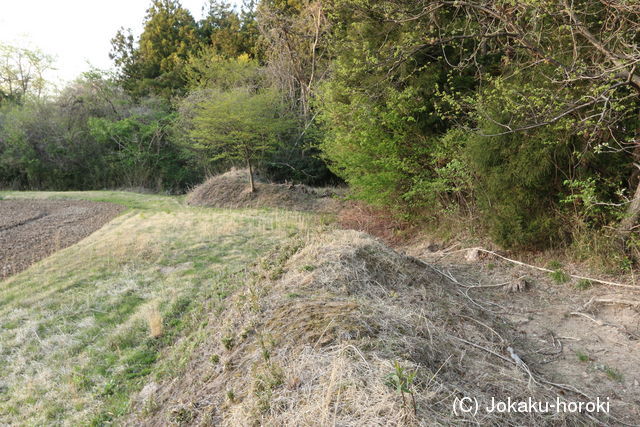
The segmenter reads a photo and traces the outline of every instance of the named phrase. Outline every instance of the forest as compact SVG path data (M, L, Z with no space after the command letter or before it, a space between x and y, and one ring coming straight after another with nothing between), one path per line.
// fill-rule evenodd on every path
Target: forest
M152 0L139 36L124 28L114 30L111 55L116 72L92 70L53 94L43 76L53 62L46 53L7 45L0 46L0 187L17 190L143 189L177 195L232 165L245 166L264 180L321 186L347 184L352 197L415 226L451 227L486 236L503 248L518 250L570 248L582 256L604 255L617 267L629 267L640 253L640 69L640 4L630 0L493 0L246 0L240 9L219 0L208 0L203 19L197 20L176 0Z

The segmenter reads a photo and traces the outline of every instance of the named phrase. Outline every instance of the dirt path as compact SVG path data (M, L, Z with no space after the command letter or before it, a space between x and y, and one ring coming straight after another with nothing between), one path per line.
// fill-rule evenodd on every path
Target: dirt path
M0 279L22 271L32 264L48 256L56 251L69 246L84 238L98 229L121 211L123 207L114 204L84 201L56 200L0 200Z
M518 348L518 343L504 343L513 346L534 372L553 382L571 385L591 397L610 398L612 415L630 425L639 425L640 415L640 291L593 284L587 289L580 289L575 280L564 283L555 282L549 274L509 263L489 256L471 261L467 259L465 252L443 253L414 248L406 252L437 266L444 272L449 272L459 283L450 283L478 306L503 318L522 336L539 344L537 348ZM526 278L527 285L523 286L522 278Z

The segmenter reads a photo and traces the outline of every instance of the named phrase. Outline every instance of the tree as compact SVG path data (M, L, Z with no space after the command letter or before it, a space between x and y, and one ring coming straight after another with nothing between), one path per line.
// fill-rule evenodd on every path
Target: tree
M230 3L219 0L209 0L207 13L199 23L198 28L199 34L204 44L211 47L215 55L230 59L245 55L258 60L261 55L258 46L258 39L259 33L255 21L255 1L249 0L244 2L240 12L236 11Z
M53 60L51 57L36 49L31 50L29 49L0 44L0 103L4 100L17 103L22 103L26 97L32 96L39 99L42 95L47 83L44 77L45 72L52 68Z
M267 45L266 54L267 66L271 79L297 108L306 124L312 120L311 100L319 83L324 80L329 70L329 47L327 37L330 27L322 1L318 0L284 1L278 0L267 0L260 3L258 11L258 22L261 33Z
M260 68L256 60L250 58L247 54L243 54L237 57L231 58L226 58L217 54L217 48L210 46L205 48L196 56L190 57L185 69L185 72L190 90L207 89L218 89L224 91L234 88L245 87L255 91L264 86L265 82L264 75L264 70Z
M640 6L628 1L464 0L334 0L323 4L331 30L329 37L332 76L322 85L319 108L328 133L323 146L334 170L355 186L361 196L402 210L440 206L449 211L457 206L479 207L483 218L506 245L547 246L555 235L556 244L572 234L568 215L579 215L588 227L611 227L616 220L623 236L631 231L640 217L640 168L632 166L640 160L638 44ZM593 205L610 207L606 215ZM627 207L623 222L617 215Z
M273 90L265 90L254 92L246 88L235 88L228 91L212 90L206 91L205 95L194 101L192 124L190 135L194 142L193 148L202 152L209 152L212 160L243 161L248 168L249 188L251 192L255 191L253 173L256 161L262 159L265 155L274 150L280 137L292 128L293 123L284 111L278 93Z
M160 95L167 98L182 93L186 83L183 71L184 64L190 54L197 51L200 45L195 21L187 9L181 6L179 0L153 0L145 19L144 29L136 45L132 34L121 29L112 40L112 48L111 57L119 68L121 77L127 89L133 94L138 97L150 94Z
M448 63L441 59L443 52L439 47L424 49L409 60L396 63L402 52L439 33L425 21L393 22L391 13L399 8L395 2L363 2L347 0L332 2L326 13L332 18L332 32L328 42L331 46L332 73L329 79L321 84L316 94L319 116L326 130L326 136L321 146L333 171L347 181L355 191L356 195L370 203L387 207L417 217L424 216L427 209L432 217L439 208L455 207L457 202L464 207L468 178L464 160L461 155L461 137L447 134L456 125L438 112L444 107L438 88L450 88L465 93L474 88L473 74L464 72L448 75ZM460 55L452 48L445 51L453 60ZM403 5L409 8L411 2L407 1ZM447 17L453 21L461 18Z
M487 137L499 137L515 133L525 138L528 133L544 129L562 128L571 130L571 138L577 141L575 161L559 165L558 172L565 174L569 183L579 177L593 162L594 155L620 159L612 154L626 155L626 167L617 161L609 164L599 162L598 180L605 181L618 170L625 169L630 172L624 190L631 194L624 200L611 200L627 206L624 218L618 225L619 234L625 241L640 218L640 168L630 166L640 161L640 72L637 65L640 61L639 37L640 31L640 6L636 2L587 0L578 2L567 0L554 1L540 0L517 1L505 0L487 2L478 0L453 1L443 0L411 2L391 0L385 13L390 22L427 22L438 30L438 35L401 49L394 64L409 62L422 51L437 46L459 46L463 54L458 61L449 62L453 68L475 68L478 79L491 85L492 78L499 74L504 81L525 72L534 77L537 87L527 83L529 96L521 96L522 88L512 90L505 104L511 106L514 114L501 117L491 116L476 107L475 100L466 103L467 119L463 125ZM484 60L491 55L499 55L502 60L502 70L487 68ZM465 16L465 23L442 19L447 14ZM490 134L482 134L483 123L499 126Z

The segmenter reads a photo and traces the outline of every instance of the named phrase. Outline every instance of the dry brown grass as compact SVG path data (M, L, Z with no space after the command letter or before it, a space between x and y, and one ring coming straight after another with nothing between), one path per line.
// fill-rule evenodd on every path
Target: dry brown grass
M338 212L337 221L341 228L365 232L379 238L392 245L396 245L405 242L409 237L412 226L410 224L401 220L387 209L373 207L361 202L356 202L352 201L345 204L343 208Z
M233 297L233 307L222 313L212 313L202 333L207 336L206 344L196 349L184 372L160 385L152 396L145 395L144 408L153 407L151 412L141 408L130 424L162 425L181 423L196 425L333 425L350 426L373 425L448 425L462 423L536 425L586 424L587 419L579 415L545 414L479 414L467 418L454 416L451 409L455 397L471 396L488 403L491 398L534 398L551 401L557 395L555 390L530 383L528 375L498 357L462 341L470 342L503 355L508 344L522 354L530 352L534 346L499 318L479 309L440 274L393 250L366 234L353 231L334 231L316 237L290 257L271 256L263 264L263 271ZM401 395L388 382L397 365L416 376L407 395Z
M163 332L163 320L158 308L157 305L153 305L149 310L147 316L147 320L149 327L149 336L152 338L158 338L162 336Z
M336 197L340 191L334 188L314 188L303 185L291 185L256 182L256 191L252 193L249 189L247 170L241 169L233 169L223 174L214 176L192 190L187 196L186 203L193 206L203 206L221 208L277 208L308 211L324 211L331 212L337 210L339 203Z

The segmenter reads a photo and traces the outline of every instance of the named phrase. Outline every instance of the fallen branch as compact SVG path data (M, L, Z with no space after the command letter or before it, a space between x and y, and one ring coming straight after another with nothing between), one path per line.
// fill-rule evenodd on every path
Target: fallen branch
M634 307L640 307L640 301L628 300L621 299L603 298L597 298L593 297L583 306L583 310L590 308L591 305L596 304L613 304L628 305Z
M485 351L497 357L510 364L512 364L524 370L535 383L539 383L549 385L562 390L571 392L581 396L589 400L593 399L586 393L572 386L564 384L556 383L547 380L540 375L534 376L527 366L525 370L524 367L518 362L518 358L521 361L520 357L511 348L510 354L511 358L507 358L488 348L472 342L451 334L446 335L463 343Z
M579 312L571 312L568 314L576 316L583 317L595 323L600 326L606 326L611 327L617 329L621 332L626 335L630 338L636 340L639 338L638 335L632 332L628 331L626 327L622 325L613 324L611 323L605 322L594 317L592 317L585 313Z
M475 250L490 254L509 262L519 265L531 268L550 273L555 271L550 269L529 264L523 262L508 258L491 251L479 247L470 249ZM569 276L577 279L589 281L611 286L640 290L640 286L631 285L596 279L584 276L569 274Z
M578 316L583 317L595 323L600 326L606 326L609 325L600 320L594 318L590 316L585 313L579 312L570 312L570 315Z

